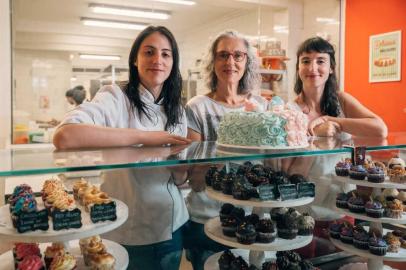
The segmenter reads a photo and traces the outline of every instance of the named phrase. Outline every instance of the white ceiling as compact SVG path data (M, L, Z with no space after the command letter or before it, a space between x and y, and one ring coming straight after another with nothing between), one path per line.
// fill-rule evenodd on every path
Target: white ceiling
M242 13L258 9L259 3L277 10L287 7L287 0L195 0L198 4L190 6L160 3L149 0L12 0L14 48L19 49L63 51L73 56L72 62L73 66L100 66L99 62L82 60L77 57L78 53L100 53L118 55L122 55L121 65L125 66L130 46L139 31L114 29L85 26L81 23L80 18L85 17L110 19L149 23L156 25L160 24L168 27L174 34L179 42L190 33L206 23L222 18L232 17ZM141 19L121 16L105 15L92 13L88 7L88 3L100 3L154 9L167 10L171 12L171 17L168 21Z

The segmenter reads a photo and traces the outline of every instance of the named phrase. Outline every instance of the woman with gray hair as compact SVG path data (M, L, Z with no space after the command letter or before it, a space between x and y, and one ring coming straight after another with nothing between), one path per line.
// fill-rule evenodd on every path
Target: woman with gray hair
M197 141L217 141L217 132L220 121L226 113L236 111L243 111L248 103L265 110L267 106L266 99L254 94L258 89L260 78L258 71L258 62L253 49L247 39L235 31L225 31L218 36L211 45L207 57L205 69L209 93L193 97L186 105L186 111L188 122L188 138ZM204 232L204 222L213 217L218 216L221 204L208 198L204 190L204 175L208 168L208 165L192 167L190 178L191 191L186 200L190 216L190 220L185 233L185 247L187 255L195 270L203 269L205 260L213 254L227 248L209 239Z

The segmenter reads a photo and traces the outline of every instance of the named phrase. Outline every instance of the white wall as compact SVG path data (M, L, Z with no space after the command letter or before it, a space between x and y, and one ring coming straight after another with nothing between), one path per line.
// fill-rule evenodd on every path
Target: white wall
M10 143L11 133L11 45L10 14L9 12L10 8L8 0L0 1L0 60L0 83L1 81L0 94L1 98L0 105L0 149L4 148Z

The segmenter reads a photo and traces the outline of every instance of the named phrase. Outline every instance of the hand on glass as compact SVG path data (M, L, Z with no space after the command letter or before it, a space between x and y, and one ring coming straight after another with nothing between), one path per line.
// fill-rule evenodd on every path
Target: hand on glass
M312 136L327 137L332 137L338 135L341 131L341 127L338 123L331 121L328 120L327 116L323 116L318 118L317 118L310 122L308 129L309 133Z

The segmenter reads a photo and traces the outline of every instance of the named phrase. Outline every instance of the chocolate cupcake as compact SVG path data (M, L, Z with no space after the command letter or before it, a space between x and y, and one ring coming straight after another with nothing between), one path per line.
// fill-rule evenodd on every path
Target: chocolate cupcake
M349 223L345 222L343 227L341 229L340 236L340 240L344 243L348 244L352 244L353 242L353 226Z
M237 240L239 243L249 245L254 243L256 239L257 235L254 225L251 224L246 222L242 222L237 228L236 233Z
M350 178L357 180L364 180L367 175L367 172L365 168L361 165L355 165L351 166L349 173Z
M229 217L232 211L235 207L231 204L230 203L226 203L221 206L221 207L219 215L220 217L220 221L222 222L227 218Z
M351 163L350 159L345 159L344 161L340 161L336 164L335 169L336 175L339 176L347 176L349 175L349 171L351 167Z
M336 207L344 209L348 209L348 199L351 197L346 193L338 193L336 199Z
M270 243L274 241L276 236L275 226L274 224L270 219L264 218L265 219L260 219L259 222L256 227L257 235L257 242L264 243Z
M218 191L222 191L222 188L223 174L219 172L214 172L213 177L212 175L212 180L211 184L213 189Z
M251 197L251 192L247 184L248 182L242 177L238 177L235 182L234 180L232 191L232 195L235 199L242 200L249 200Z
M329 224L329 233L330 237L334 238L335 239L340 239L341 228L343 227L343 223L340 222L336 220Z
M230 266L230 270L244 270L248 269L248 265L245 261L241 256L239 256L231 262Z
M259 223L260 219L258 215L254 213L251 214L244 217L244 221L250 223L254 225L254 227L257 227L258 223Z
M365 209L367 216L375 218L382 218L384 213L384 209L382 203L376 200L372 200L371 198L365 205Z
M225 250L222 254L218 260L219 268L221 270L229 270L231 267L231 262L236 259L235 258L234 254L229 250Z
M232 189L234 181L236 177L237 176L233 173L231 172L227 174L223 178L221 184L222 191L223 193L228 195L232 195Z
M315 225L315 220L307 213L303 213L303 215L299 216L297 220L298 220L298 235L303 235L307 236L308 235L312 235Z
M358 225L354 228L353 233L353 245L357 248L365 250L367 250L369 249L369 245L368 243L369 239L369 235L367 231L360 225Z
M297 235L298 231L298 227L297 218L289 213L285 213L277 222L277 231L278 237L285 239L294 239Z
M307 182L309 181L302 175L300 174L293 174L288 177L288 181L292 184L296 184L296 185L300 183Z
M210 167L206 173L205 177L205 181L207 186L212 186L213 177L215 173L218 173L217 167L215 166L210 166Z
M385 174L382 168L378 167L369 167L367 171L367 180L370 182L376 183L380 183L384 182L385 178Z
M365 211L365 204L364 199L360 196L356 196L355 193L352 193L352 197L349 198L347 204L348 202L348 208L351 212L358 213L364 213Z
M378 237L374 234L369 239L369 243L368 241L369 247L370 254L371 253L375 255L382 256L386 255L386 254L388 247L386 243L382 238Z
M223 220L221 224L222 225L223 235L231 237L235 237L235 233L239 224L242 222L245 216L245 211L241 208L234 207L231 212L229 216Z
M285 214L288 212L288 208L284 207L279 207L281 208L272 208L270 214L271 215L271 219L276 222Z

